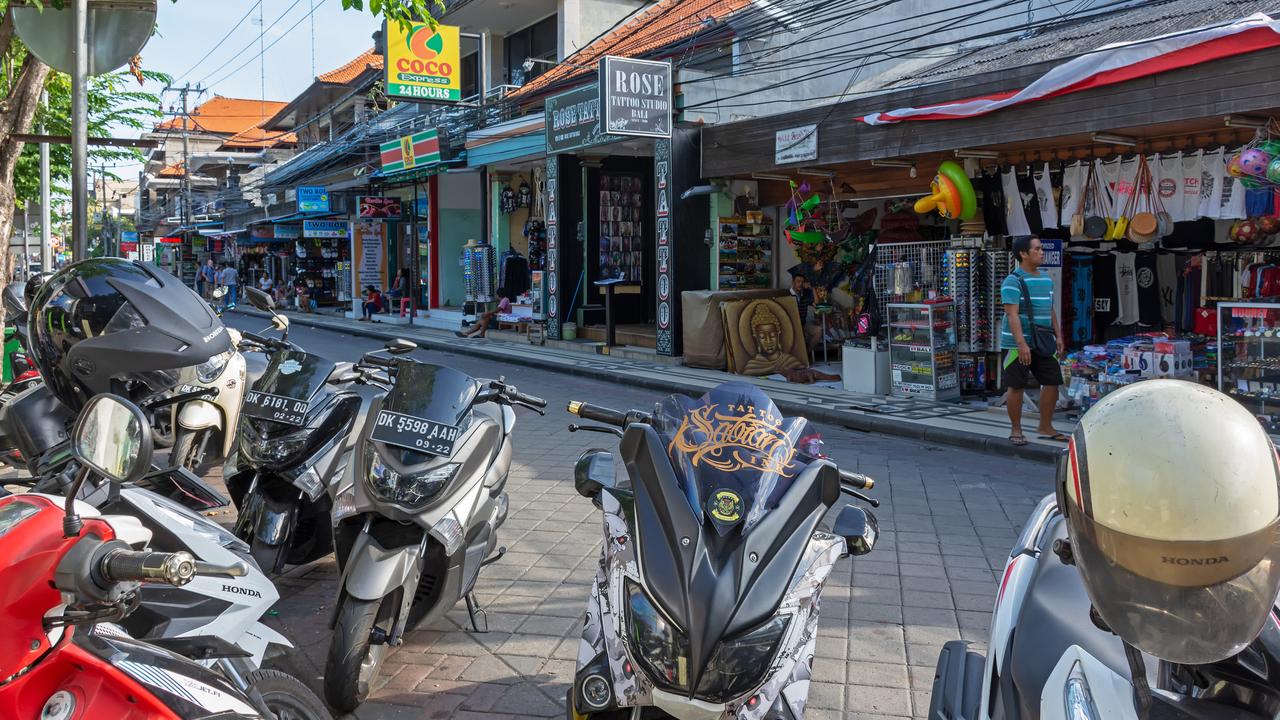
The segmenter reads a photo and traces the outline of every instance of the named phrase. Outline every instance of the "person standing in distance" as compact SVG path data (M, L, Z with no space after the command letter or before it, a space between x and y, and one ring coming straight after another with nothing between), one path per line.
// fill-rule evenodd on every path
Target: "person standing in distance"
M224 264L220 277L220 284L226 288L227 292L225 300L225 308L230 309L237 307L238 281L238 272L234 264L229 262Z
M214 262L211 258L206 261L204 266L200 267L198 278L200 282L200 293L203 298L207 300L212 300L212 293L216 286L218 279L218 274L214 266Z
M1001 330L1002 384L1006 389L1007 410L1011 425L1010 443L1019 446L1029 444L1021 428L1024 392L1033 377L1041 387L1039 402L1040 419L1037 431L1040 439L1065 442L1068 438L1056 430L1051 422L1063 379L1058 357L1064 352L1064 342L1059 320L1053 312L1054 281L1039 269L1044 261L1044 253L1040 239L1033 236L1020 236L1012 241L1012 251L1018 265L1006 278L1001 287L1001 300L1004 311ZM1033 330L1032 324L1052 329L1056 339L1056 354L1048 355L1034 352L1030 340Z

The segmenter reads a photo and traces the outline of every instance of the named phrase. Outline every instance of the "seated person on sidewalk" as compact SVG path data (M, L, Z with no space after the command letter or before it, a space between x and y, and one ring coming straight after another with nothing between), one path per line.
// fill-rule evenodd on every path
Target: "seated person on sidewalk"
M297 301L297 309L302 312L307 313L311 313L310 289L301 273L295 281L294 288Z
M506 297L502 297L496 309L488 311L482 314L475 325L465 331L455 331L456 336L465 338L474 337L485 337L489 325L498 315L511 313L511 305L510 300Z
M372 316L383 311L383 304L382 295L374 286L370 285L365 287L365 300L362 305L362 309L363 315L360 321L372 321Z

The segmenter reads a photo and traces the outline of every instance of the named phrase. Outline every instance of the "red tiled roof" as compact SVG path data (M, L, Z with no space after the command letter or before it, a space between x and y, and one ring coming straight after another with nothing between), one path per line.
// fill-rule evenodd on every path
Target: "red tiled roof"
M269 148L281 145L290 145L298 143L296 133L281 133L273 131L268 131L259 126L255 126L238 133L225 141L222 147L243 148Z
M382 70L384 66L382 55L375 55L375 50L371 48L344 65L331 71L319 75L316 80L322 82L334 84L348 84L369 69Z
M258 125L277 112L287 104L283 102L230 98L216 95L190 112L191 119L188 123L188 129L224 135L235 135ZM156 130L182 129L183 119L179 117L167 120L157 125Z
M594 72L596 63L606 55L641 57L650 52L685 41L705 29L704 21L726 17L750 5L753 0L661 0L566 59L565 63L556 66L535 78L514 93L514 97L537 95L554 85L558 86Z
M169 178L174 177L182 177L186 175L185 171L184 164L180 162L165 167L156 175L159 177Z

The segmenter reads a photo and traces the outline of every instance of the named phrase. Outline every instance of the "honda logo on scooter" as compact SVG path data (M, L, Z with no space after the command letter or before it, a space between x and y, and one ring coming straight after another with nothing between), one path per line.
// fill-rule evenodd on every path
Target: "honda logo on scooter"
M221 587L223 592L247 596L260 599L262 597L261 593L257 590L232 584L225 584Z

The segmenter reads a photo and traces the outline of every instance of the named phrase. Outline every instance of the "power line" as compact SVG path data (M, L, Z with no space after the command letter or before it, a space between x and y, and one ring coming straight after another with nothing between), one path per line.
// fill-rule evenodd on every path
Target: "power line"
M249 51L255 43L256 39L251 41L230 57L230 58L217 68L207 73L205 77L200 80L198 84L205 85L209 85L205 81L217 74L226 67ZM262 32L264 33L275 27L301 0L295 0L294 3L279 16L266 28Z
M256 57L251 57L239 66L230 72L222 76L210 84L218 84L224 82L238 73L254 61L265 57L265 51L269 50L286 37L304 21L308 19L318 8L318 5L287 29L271 43L262 48ZM295 0L290 9L299 4L301 0ZM276 24L273 21L272 27ZM286 10L286 15L289 11L290 10Z
M258 0L216 43L197 61L188 69L173 79L174 84L186 77L198 67L226 42L230 37L244 22L252 13L255 8L261 5L262 0Z

